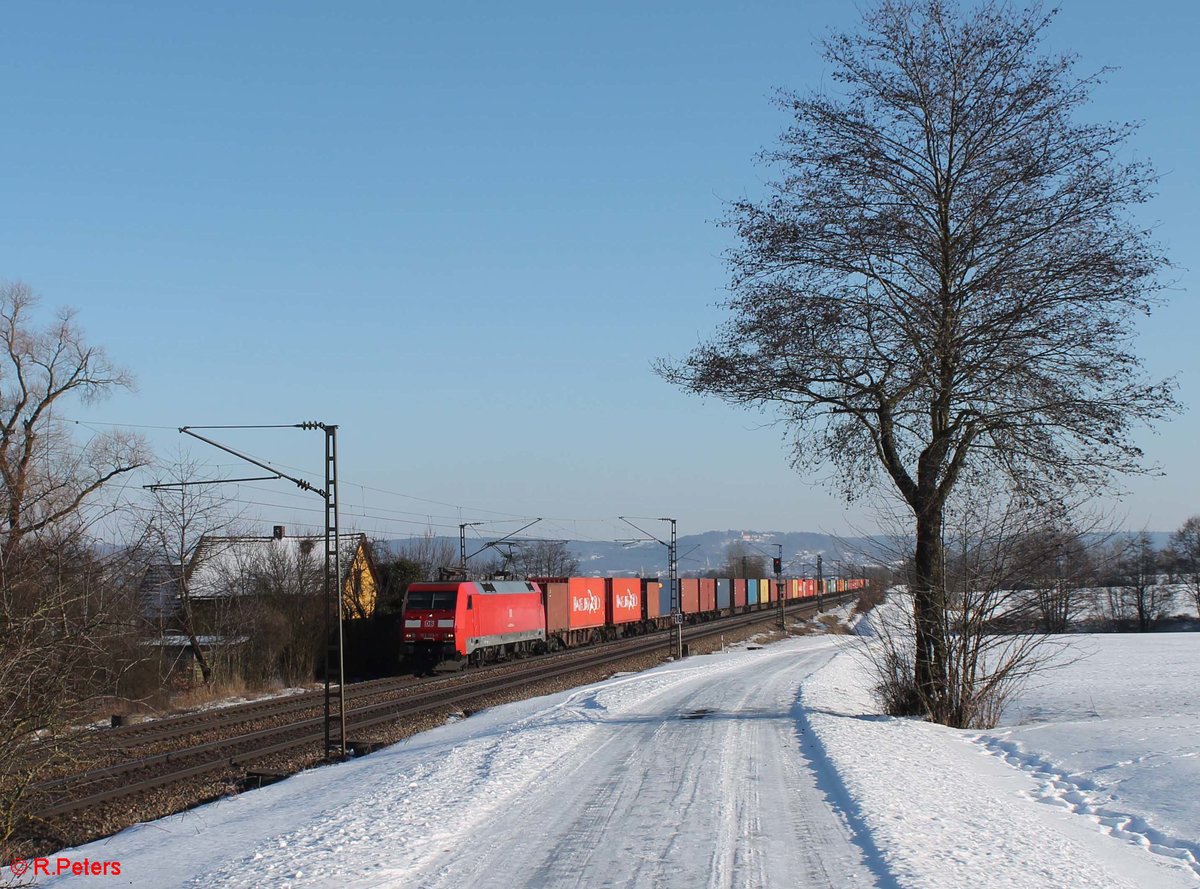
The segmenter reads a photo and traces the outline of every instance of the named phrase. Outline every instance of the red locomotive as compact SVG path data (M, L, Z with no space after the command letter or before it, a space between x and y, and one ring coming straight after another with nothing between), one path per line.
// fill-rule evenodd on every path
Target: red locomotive
M478 582L416 583L409 586L403 617L403 642L417 663L431 665L447 660L474 659L480 661L542 648L546 638L546 618L542 592L536 584L522 581L484 581Z

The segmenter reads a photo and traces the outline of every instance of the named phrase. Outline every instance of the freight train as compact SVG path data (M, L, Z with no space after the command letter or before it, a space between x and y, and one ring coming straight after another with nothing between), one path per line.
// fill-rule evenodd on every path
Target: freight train
M665 629L671 624L671 592L667 583L639 578L572 577L568 578L535 578L525 581L458 581L410 584L402 617L402 652L419 671L439 664L460 665L580 646ZM861 588L867 584L864 579L740 579L683 578L678 581L681 621L693 624L735 614L778 607L781 592L786 604Z

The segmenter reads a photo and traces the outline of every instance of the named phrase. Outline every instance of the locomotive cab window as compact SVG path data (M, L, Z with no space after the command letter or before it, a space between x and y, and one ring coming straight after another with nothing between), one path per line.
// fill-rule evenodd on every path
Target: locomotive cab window
M457 591L438 591L420 590L409 592L407 608L414 610L454 610L456 605Z

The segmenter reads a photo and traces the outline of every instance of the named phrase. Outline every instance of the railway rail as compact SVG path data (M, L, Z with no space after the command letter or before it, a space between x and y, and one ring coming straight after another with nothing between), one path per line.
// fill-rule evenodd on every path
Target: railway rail
M320 748L324 741L324 715L304 715L321 708L321 692L311 692L105 730L100 741L118 755L140 747L271 719L288 719L283 724L267 726L132 759L41 783L34 789L41 819L51 819L197 777L224 771L241 771L264 757L308 747ZM503 667L432 679L392 678L347 685L347 738L353 748L352 735L384 724L465 703L478 698L664 649L670 630L596 646L533 658ZM684 640L688 642L756 624L779 621L779 610L772 609L724 618L684 628ZM785 613L794 616L816 611L815 601L786 607ZM853 593L827 597L829 603L853 599Z

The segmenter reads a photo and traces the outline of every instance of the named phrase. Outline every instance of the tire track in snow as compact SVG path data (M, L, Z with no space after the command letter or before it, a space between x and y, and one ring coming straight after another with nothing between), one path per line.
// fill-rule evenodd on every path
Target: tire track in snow
M867 865L875 875L880 889L901 889L863 816L863 811L846 787L820 737L811 724L805 704L805 696L803 686L796 697L793 709L799 742L806 758L816 787L823 792L830 808L841 816L854 842L862 851Z
M729 725L722 739L719 759L721 770L719 785L727 791L719 795L721 804L718 818L718 837L711 861L710 889L732 889L736 876L748 868L759 882L750 885L761 885L764 878L762 863L753 853L756 847L753 839L761 827L757 814L758 806L757 780L751 780L748 784L754 795L748 800L745 793L747 782L741 781L736 773L741 754L758 742L753 723L742 722ZM749 690L737 702L736 708L743 711L753 692Z

